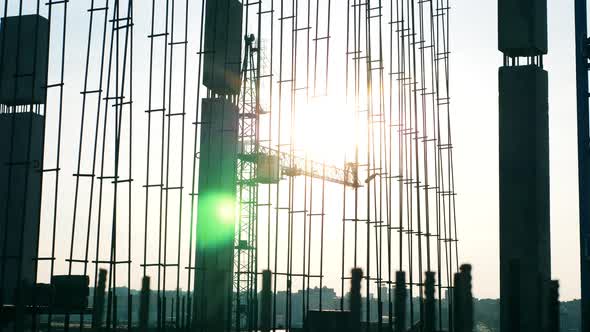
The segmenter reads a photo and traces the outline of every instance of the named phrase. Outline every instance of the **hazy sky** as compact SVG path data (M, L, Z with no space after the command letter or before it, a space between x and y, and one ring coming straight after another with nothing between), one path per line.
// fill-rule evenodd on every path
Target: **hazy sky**
M456 0L451 2L451 87L453 118L453 144L455 148L455 174L457 195L457 210L461 261L474 264L474 292L476 297L497 297L499 292L498 201L498 110L497 73L502 57L497 48L496 2L489 0L482 1ZM561 295L563 299L579 298L579 251L578 238L576 129L573 1L549 1L549 55L544 58L545 68L549 71L551 167L552 272L553 278L561 280ZM87 33L87 13L88 1L74 1L70 5L68 37L79 42L68 44L66 83L64 154L65 174L61 191L66 193L72 190L72 179L68 176L74 171L78 125L82 71L84 67L85 37ZM137 100L135 133L137 142L142 143L145 138L145 101L136 95ZM140 224L143 219L143 193L144 175L141 169L136 175L137 218ZM144 0L136 2L136 26L149 26L150 5ZM64 208L58 221L66 228L71 221L71 200L63 193ZM136 34L136 49L144 49L148 46L145 29ZM146 92L145 72L138 72L135 89ZM189 68L194 68L196 45L189 47ZM139 55L135 67L145 68L148 57ZM135 154L141 159L145 154L145 147L139 143ZM345 7L345 0L332 0L332 7ZM194 110L195 97L193 93L188 100L188 109ZM64 251L69 237L64 235L62 243ZM187 142L192 142L192 132L186 132ZM344 23L335 19L334 26ZM186 122L192 122L192 112ZM334 35L345 33L335 30ZM187 152L193 147L189 143ZM192 16L192 23L198 19ZM191 32L197 31L192 25Z
M498 263L498 115L497 68L503 59L497 48L497 5L495 1L481 1L455 0L451 5L453 9L452 24L452 75L454 110L454 142L457 161L455 168L457 179L460 233L462 260L474 263L474 281L475 295L483 297L496 297L499 291ZM552 277L560 280L560 294L565 299L580 298L579 259L576 120L574 20L573 1L548 1L549 39L549 54L544 58L545 68L549 73L549 102L551 171Z

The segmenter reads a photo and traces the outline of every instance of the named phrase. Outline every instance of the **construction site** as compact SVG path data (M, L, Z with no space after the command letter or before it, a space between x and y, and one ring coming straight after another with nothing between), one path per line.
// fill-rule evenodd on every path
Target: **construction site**
M451 70L451 5L448 0L142 0L4 0L0 10L0 331L9 331L279 331L380 331L473 332L472 266L462 260L459 229L455 164L453 137L453 96ZM551 279L548 84L543 58L547 51L547 0L498 0L498 34L499 78L499 189L500 323L502 332L559 332L559 283ZM582 289L582 332L590 332L590 137L586 0L576 0L577 73L579 161L580 253Z

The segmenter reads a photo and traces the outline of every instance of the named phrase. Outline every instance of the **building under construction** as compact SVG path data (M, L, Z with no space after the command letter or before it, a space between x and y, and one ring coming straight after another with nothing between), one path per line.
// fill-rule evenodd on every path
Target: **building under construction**
M453 159L449 31L451 9L448 0L339 0L278 1L270 0L136 1L132 0L32 1L5 1L0 28L0 200L1 225L0 322L3 330L96 330L287 331L466 331L472 329L470 266L459 267ZM534 156L520 154L545 141L546 113L534 113L546 105L546 75L541 68L546 46L546 3L539 1L528 16L500 0L500 24L529 16L539 30L533 45L500 44L507 67L500 71L501 88L514 94L501 94L501 123L527 126L511 118L510 108L528 104L539 129L521 146L501 145L501 168L513 169L518 155L540 168L527 182L548 189L548 161L541 147ZM550 276L545 247L503 248L502 282L513 286L522 261L533 262L546 280ZM518 227L519 210L509 204L532 187L504 188L502 227ZM542 212L537 238L548 239L548 195L525 206ZM515 300L508 317L536 298L502 287L502 296ZM537 82L538 103L518 99L530 84L510 85L527 79ZM501 125L500 135L509 140L517 132ZM516 67L519 57L528 57L528 67ZM539 302L549 311L549 294L542 290L545 302ZM533 331L524 323L512 331ZM537 248L536 257L521 256ZM513 183L501 177L501 186Z

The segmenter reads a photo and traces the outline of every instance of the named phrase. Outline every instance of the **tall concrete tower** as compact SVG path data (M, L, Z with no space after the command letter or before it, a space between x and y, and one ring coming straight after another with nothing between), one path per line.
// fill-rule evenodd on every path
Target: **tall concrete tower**
M209 89L209 95L217 97L203 99L200 124L201 134L200 142L197 228L193 317L195 331L219 332L228 331L231 325L232 285L234 245L237 205L237 170L239 131L239 109L232 97L238 94L240 89L240 63L242 34L242 4L236 0L207 0L205 12L205 39L203 84Z
M547 0L498 0L499 50L504 54L504 64L499 71L499 116L500 256L501 326L502 332L527 332L548 331L548 290L550 278L550 228L548 94L548 74L543 68L543 55L547 53Z
M36 282L35 278L41 201L41 192L43 148L43 135L44 117L38 105L45 103L47 78L47 59L49 36L49 22L37 14L3 18L0 27L0 104L4 105L0 114L0 280L0 304L14 304L19 284L32 284Z

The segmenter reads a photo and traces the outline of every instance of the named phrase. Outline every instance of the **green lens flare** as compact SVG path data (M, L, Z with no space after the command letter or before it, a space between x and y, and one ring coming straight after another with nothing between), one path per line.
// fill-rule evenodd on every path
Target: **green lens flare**
M201 223L200 231L203 234L198 234L198 246L204 248L214 248L219 247L233 243L235 230L234 231L236 216L236 201L234 195L226 193L208 193L199 196L198 215L198 223Z
M215 202L217 215L221 222L225 224L229 222L233 225L235 214L235 205L233 200L229 200L224 197L219 199L219 202Z

